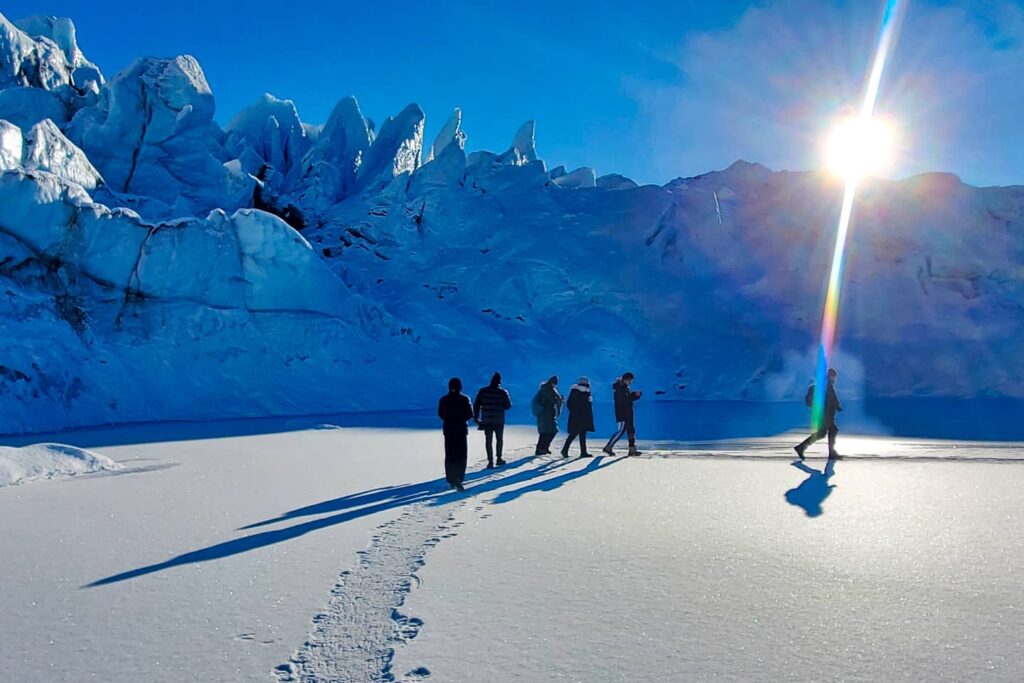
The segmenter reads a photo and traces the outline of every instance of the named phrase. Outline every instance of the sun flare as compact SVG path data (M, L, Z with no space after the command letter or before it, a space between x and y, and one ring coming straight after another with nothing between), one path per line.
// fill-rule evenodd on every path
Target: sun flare
M850 181L856 181L867 176L875 176L885 172L892 162L894 135L892 128L885 123L873 117L850 117L842 121L833 129L828 138L826 148L826 162L829 170Z

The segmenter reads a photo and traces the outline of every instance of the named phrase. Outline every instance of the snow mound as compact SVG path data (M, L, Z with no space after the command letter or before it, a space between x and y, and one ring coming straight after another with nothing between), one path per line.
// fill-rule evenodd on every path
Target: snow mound
M42 443L18 448L12 447L0 447L0 488L36 480L121 469L122 466L106 456L71 446L52 443Z

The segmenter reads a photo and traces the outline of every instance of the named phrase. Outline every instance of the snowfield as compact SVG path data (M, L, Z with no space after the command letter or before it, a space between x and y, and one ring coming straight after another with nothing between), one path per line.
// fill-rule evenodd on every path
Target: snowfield
M1024 529L1018 513L1024 445L848 438L844 461L808 460L801 470L790 462L791 436L735 442L659 445L637 458L556 459L532 456L533 429L509 428L509 466L496 472L479 471L483 450L479 432L471 433L471 466L465 495L449 491L441 480L442 440L437 430L341 427L322 420L170 425L83 431L65 437L112 456L123 469L71 480L0 489L0 556L9 590L0 591L0 667L12 681L137 680L430 681L843 680L1021 680L1024 624Z
M108 457L82 449L59 444L38 444L18 448L4 447L0 446L0 487L23 483L35 480L120 469L119 465Z

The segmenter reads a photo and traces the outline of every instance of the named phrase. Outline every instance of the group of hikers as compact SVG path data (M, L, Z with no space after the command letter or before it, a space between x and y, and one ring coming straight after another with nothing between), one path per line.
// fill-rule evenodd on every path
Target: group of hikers
M502 375L495 371L488 385L478 390L474 402L462 393L463 384L457 376L449 380L448 393L439 400L438 415L443 424L446 479L451 487L462 492L468 457L468 424L472 419L484 433L488 470L506 464L502 457L505 414L512 406L510 395L502 386ZM566 399L558 392L558 376L552 376L541 384L531 403L532 412L537 421L538 437L535 455L551 455L550 447L558 431L557 423L564 406L568 411L568 435L561 449L561 457L568 458L571 444L578 439L581 458L594 457L587 451L587 433L595 431L591 383L587 377L581 377L571 388ZM613 382L614 409L617 428L602 450L607 455L614 455L614 447L624 435L628 440L628 456L637 455L634 404L643 393L630 389L635 376L627 371ZM835 447L837 433L836 412L843 410L834 387L838 372L831 367L827 373L827 384L821 421L817 430L794 448L800 460L804 461L806 448L822 438L828 436L828 456L830 460L839 457ZM804 400L809 407L813 404L815 386L811 385Z
M502 375L495 371L488 385L479 390L474 401L462 393L463 383L457 376L449 380L448 393L439 400L438 416L442 420L445 446L445 467L447 483L462 492L468 456L468 423L473 420L484 433L488 470L506 464L502 457L505 414L512 406L510 395L502 386ZM595 431L591 385L588 377L581 377L571 388L566 399L558 392L558 376L552 376L541 384L531 403L531 410L537 421L538 437L535 455L551 455L550 447L558 431L557 423L564 406L568 412L568 435L561 449L561 457L568 458L571 444L578 439L581 458L594 457L587 451L587 433ZM630 390L635 376L627 371L613 383L613 394L617 429L602 450L605 454L613 455L615 446L624 435L628 440L628 455L637 455L633 404L640 399L642 392Z

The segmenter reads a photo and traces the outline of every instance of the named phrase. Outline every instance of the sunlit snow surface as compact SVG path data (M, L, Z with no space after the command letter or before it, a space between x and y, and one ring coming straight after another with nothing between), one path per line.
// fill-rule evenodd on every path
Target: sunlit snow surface
M1017 462L1024 463L1024 449L1020 443L1009 442L955 441L859 436L841 436L837 447L840 453L839 461L858 460L880 460ZM644 453L645 457L664 458L682 457L699 458L781 459L794 460L793 446L803 440L806 433L795 433L763 438L694 442L653 441L647 443ZM826 459L827 450L823 441L821 447L811 447L806 454L807 460Z
M843 460L826 463L820 444L798 465L789 451L802 433L722 442L641 443L642 457L532 457L535 432L529 427L508 428L506 468L485 471L480 432L470 433L470 471L465 495L452 492L442 482L442 438L436 429L355 428L356 416L345 421L328 418L138 426L66 433L60 439L106 455L123 467L111 472L0 489L0 557L8 589L0 592L0 671L17 681L85 680L353 680L514 681L761 680L1021 680L1024 664L1019 656L1024 625L1024 524L1019 513L1024 476L1024 445L839 436ZM597 453L604 433L589 442Z

